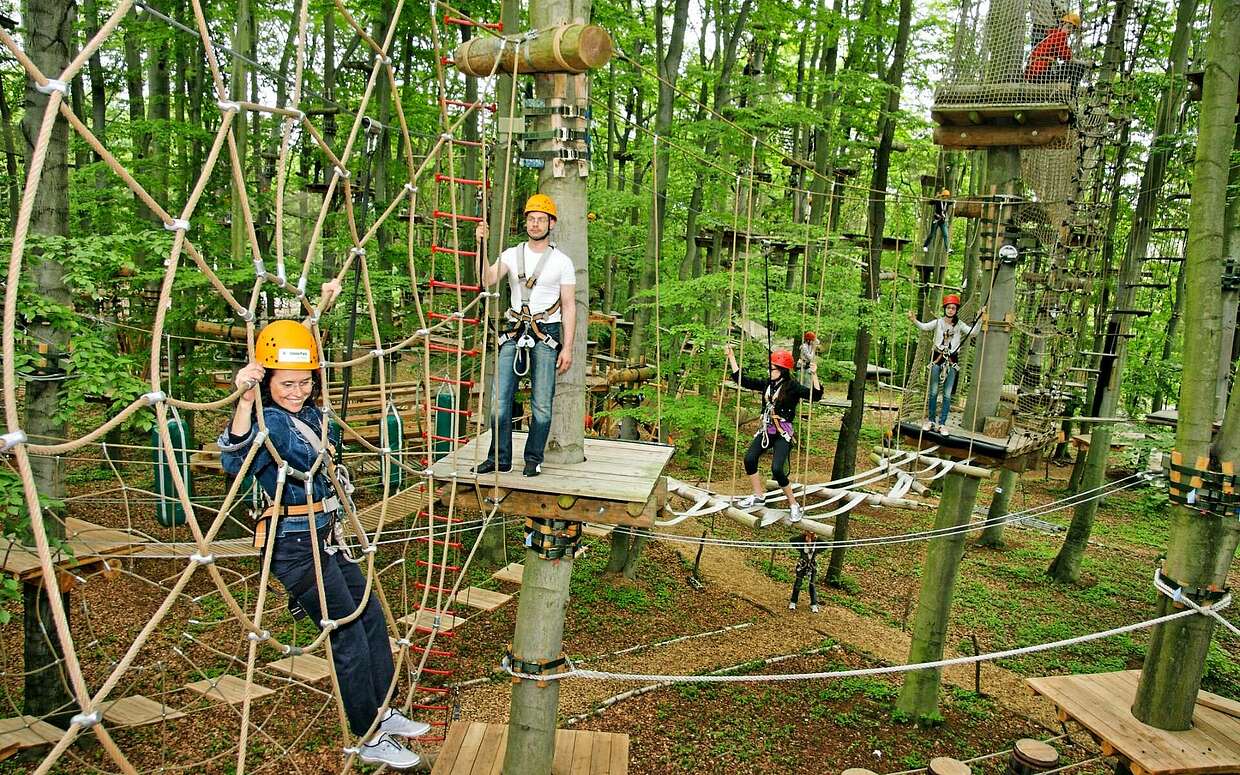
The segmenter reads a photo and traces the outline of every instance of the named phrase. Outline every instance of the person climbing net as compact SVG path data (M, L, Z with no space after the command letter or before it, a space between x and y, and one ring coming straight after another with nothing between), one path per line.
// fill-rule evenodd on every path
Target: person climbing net
M1025 81L1041 83L1068 83L1074 88L1081 79L1086 69L1084 64L1075 60L1069 39L1081 26L1081 15L1073 10L1062 15L1058 25L1047 31L1033 47L1024 73Z
M786 350L776 350L770 355L768 380L744 375L736 360L733 348L729 343L724 349L732 379L743 388L761 392L763 397L763 407L760 424L744 456L744 466L752 486L752 495L741 498L736 504L741 510L765 505L765 489L758 473L758 460L767 449L772 450L772 475L788 500L790 508L790 521L795 523L802 519L803 512L796 499L789 481L789 459L795 436L793 428L800 400L819 401L823 395L823 388L817 377L817 362L811 362L809 369L812 385L807 388L792 377L794 362L791 353Z

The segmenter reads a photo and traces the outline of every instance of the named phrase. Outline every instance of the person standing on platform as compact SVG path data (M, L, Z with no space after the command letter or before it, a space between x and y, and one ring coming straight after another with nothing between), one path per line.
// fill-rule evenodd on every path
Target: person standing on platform
M950 410L951 399L959 371L959 353L966 339L975 336L985 309L980 310L977 320L971 326L960 321L958 317L960 296L953 294L943 296L943 316L922 324L911 309L907 314L910 321L923 331L933 331L932 353L930 367L928 409L929 431L942 431ZM941 393L942 405L936 421L937 401Z
M798 380L803 386L811 381L810 366L817 364L817 341L816 332L808 331L803 334L803 341L799 351L797 360Z
M744 466L751 482L753 494L740 499L736 505L742 509L765 505L765 489L758 471L758 460L768 447L773 452L772 475L786 496L790 507L790 521L795 523L802 518L802 511L795 498L789 479L789 459L794 439L794 426L799 402L803 399L818 401L823 397L823 389L817 377L817 363L811 363L809 369L812 381L812 389L797 382L792 376L794 364L791 353L786 350L775 350L770 357L769 379L761 379L745 376L737 363L732 346L728 344L724 348L733 381L743 388L763 392L763 409L760 426L749 446L744 458Z
M949 225L951 208L953 203L950 199L951 193L950 189L944 188L939 193L939 197L932 201L933 210L931 223L926 237L923 243L923 252L929 252L930 246L937 232L941 234L945 253L950 251Z
M790 611L796 609L802 584L808 579L808 591L812 613L819 613L817 589L817 555L825 549L816 544L817 537L810 531L806 530L800 535L793 538L791 542L799 554L795 568L795 578L791 594L791 599L788 607Z
M499 352L491 415L492 434L487 457L473 470L477 474L512 471L512 403L519 379L528 375L531 382L531 418L524 453L523 476L539 476L550 429L557 374L566 374L572 363L572 344L575 333L575 270L571 259L550 242L556 222L556 204L548 195L534 194L524 206L526 241L503 252L495 262L482 267L482 283L489 288L507 275L510 285L510 304L504 315L507 326L498 337ZM479 250L489 234L485 224L477 225Z

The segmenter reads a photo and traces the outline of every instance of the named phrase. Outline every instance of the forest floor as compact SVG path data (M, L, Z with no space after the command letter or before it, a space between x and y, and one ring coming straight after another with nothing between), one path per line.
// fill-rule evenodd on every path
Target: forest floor
M656 689L598 711L602 700L644 685L638 682L570 680L561 684L560 718L582 728L630 734L632 773L694 773L705 764L726 766L731 773L823 773L860 765L882 773L924 766L933 756L971 757L1002 750L1018 738L1061 734L1049 704L1032 697L1022 682L1029 676L1139 668L1147 635L1136 633L1072 648L984 664L978 694L973 667L946 671L940 725L925 729L900 721L893 712L900 676L716 685L688 684ZM697 547L693 541L648 543L635 580L606 577L607 540L594 539L575 563L565 633L565 652L591 668L615 672L690 674L726 669L763 674L811 672L904 663L926 545L920 542L850 549L842 588L820 587L823 613L787 609L794 553L708 546L701 559L702 591L687 584ZM1167 537L1165 491L1152 486L1111 495L1102 505L1079 585L1055 585L1043 575L1063 535L1009 525L1002 549L980 549L971 535L961 567L947 639L951 655L996 650L1051 641L1148 618L1154 610L1150 576ZM205 701L180 687L189 681L226 674L243 675L247 644L206 574L198 572L112 695L145 694L189 714L183 718L111 733L141 773L196 761L202 773L234 772L241 710ZM277 691L253 703L247 772L320 773L339 769L339 718L326 681L294 685L263 669L255 681ZM90 687L98 687L164 597L183 560L134 560L110 581L92 579L71 596L73 632ZM507 717L510 684L494 670L512 636L517 599L490 614L476 614L456 631L453 682L483 679L448 699L465 721L501 721ZM409 610L417 594L416 544L382 546L375 561L395 616ZM23 671L19 604L8 608L15 620L0 630L0 703L6 717L20 714ZM162 540L186 540L186 531L152 527L149 502L128 513L108 496L73 501L74 515L108 526L136 524ZM852 536L880 536L924 530L934 512L861 509L853 512ZM1210 650L1204 689L1240 698L1240 640L1218 636ZM1069 469L1053 465L1023 475L1011 507L1021 509L1063 498ZM838 415L827 415L797 462L810 482L830 478L830 440ZM286 614L283 590L273 583L268 591L266 623L280 639L305 644L315 633ZM218 563L242 609L253 610L256 563L245 559ZM116 771L97 745L77 743L54 772ZM719 538L754 538L753 532L722 519L682 522L674 531L695 539L706 528ZM72 493L82 495L110 488L104 467L76 464ZM478 563L464 582L519 595L519 588L489 579L497 565ZM1065 762L1094 757L1091 746L1059 742ZM0 774L26 772L34 759L23 755L0 763ZM509 561L521 558L519 526L507 526ZM743 490L742 480L718 475L711 486L725 493ZM198 491L205 500L218 495L220 480L203 477ZM670 472L693 481L702 471L678 463ZM973 771L999 773L1006 759L998 756ZM761 533L767 541L792 537L786 527ZM1071 516L1068 510L1041 517L1062 527ZM149 481L150 467L133 466L133 482ZM987 482L977 501L988 504L994 482ZM877 423L866 431L865 444L878 441ZM281 656L264 648L260 665ZM791 655L787 660L763 666L756 661ZM1240 571L1233 571L1231 585L1240 589ZM1102 772L1096 764L1076 772Z

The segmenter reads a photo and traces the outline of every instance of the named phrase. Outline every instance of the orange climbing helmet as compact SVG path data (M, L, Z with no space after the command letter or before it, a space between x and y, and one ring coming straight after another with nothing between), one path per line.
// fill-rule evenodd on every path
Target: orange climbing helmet
M538 193L529 197L522 213L527 215L532 212L541 212L546 214L552 218L557 218L557 212L556 205L553 199L545 194Z
M255 346L255 358L258 363L269 369L316 370L320 365L316 343L313 333L298 321L290 319L275 320L263 328L257 336Z
M951 191L947 188L943 188L940 192L940 197L951 197Z
M943 297L942 302L942 306L944 307L950 304L958 307L962 304L959 296L955 294L948 294Z
M772 352L770 359L771 365L790 371L794 368L794 363L791 351L781 349Z
M815 332L811 331L804 332L803 340L806 342L812 342L816 341L816 336Z
M1069 11L1063 15L1060 22L1065 22L1079 28L1081 24L1081 17L1079 13L1075 11Z

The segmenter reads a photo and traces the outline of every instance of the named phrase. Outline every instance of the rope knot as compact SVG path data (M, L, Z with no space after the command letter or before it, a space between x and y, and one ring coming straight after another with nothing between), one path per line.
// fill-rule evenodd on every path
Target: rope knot
M97 725L101 722L102 718L100 711L96 710L88 713L85 712L77 714L71 718L71 724L78 726L84 729L88 729Z
M189 562L200 565L210 565L215 562L215 558L213 554L204 554L194 553L189 558Z

